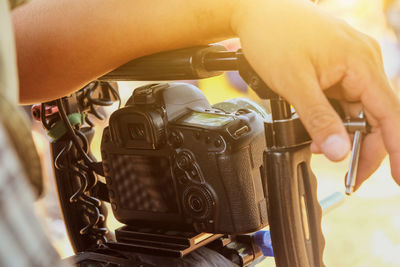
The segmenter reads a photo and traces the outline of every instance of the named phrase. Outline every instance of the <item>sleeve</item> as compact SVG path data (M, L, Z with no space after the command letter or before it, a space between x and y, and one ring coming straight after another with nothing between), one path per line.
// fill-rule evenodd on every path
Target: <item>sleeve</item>
M10 141L0 120L0 223L0 234L2 241L0 244L0 266L6 267L17 266L21 267L40 266L46 267L69 266L64 262L62 262L59 256L46 237L42 228L34 214L33 205L33 196L24 173L17 156L10 145Z

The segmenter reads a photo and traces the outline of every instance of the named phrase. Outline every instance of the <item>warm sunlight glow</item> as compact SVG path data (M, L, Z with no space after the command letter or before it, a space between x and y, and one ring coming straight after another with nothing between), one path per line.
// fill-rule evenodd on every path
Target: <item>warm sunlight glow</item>
M371 266L389 267L400 266L400 189L391 178L389 160L387 157L373 176L351 197L346 197L342 204L323 216L323 230L326 238L325 259L325 264L330 267L343 266L360 267ZM383 8L383 0L320 0L320 7L342 18L359 30L375 37L381 45L386 72L396 89L398 76L400 78L400 53L394 31L388 27ZM312 160L312 167L318 180L318 195L320 200L336 192L345 193L344 178L349 165L349 159L336 163L329 162L323 155L313 155ZM248 97L256 100L257 98L253 92L242 86L240 90L234 89L229 77L223 76L203 80L195 83L203 90L210 102L214 103L237 97ZM50 236L57 236L57 240L52 238L53 243L63 257L73 254L65 233L60 216L48 212L43 216ZM48 156L48 142L39 131L34 131L33 135L39 152ZM121 96L124 102L131 94L134 88L144 83L119 83ZM95 157L100 158L100 144L103 124L99 128L92 144ZM111 209L109 209L108 224L112 230L122 225L113 218ZM271 258L257 266L275 266ZM51 166L46 166L47 173L51 173ZM54 203L55 198L46 201ZM52 174L47 174L52 182ZM43 207L49 203L42 203ZM106 110L107 114L112 111ZM400 11L398 15L400 20Z

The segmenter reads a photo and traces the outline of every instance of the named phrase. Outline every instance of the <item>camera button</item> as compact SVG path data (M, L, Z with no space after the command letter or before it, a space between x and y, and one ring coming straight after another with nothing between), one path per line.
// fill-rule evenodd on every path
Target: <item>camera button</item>
M181 132L177 131L172 131L169 140L172 146L176 148L180 147L183 143L183 136Z
M189 154L185 153L181 153L183 154L178 158L177 163L178 167L183 170L188 170L190 168L192 161L192 160Z
M195 180L200 182L201 180L199 176L199 174L196 168L192 168L188 174L189 174L191 180Z
M217 139L214 144L216 148L217 147L220 147L222 144L222 140L221 139Z

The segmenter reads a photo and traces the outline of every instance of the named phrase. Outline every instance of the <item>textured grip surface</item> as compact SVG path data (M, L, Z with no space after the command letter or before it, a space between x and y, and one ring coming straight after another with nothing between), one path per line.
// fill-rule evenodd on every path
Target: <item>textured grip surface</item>
M276 265L278 267L320 267L325 266L323 262L323 252L325 243L321 228L322 211L317 199L317 184L316 179L310 168L310 153L308 145L303 146L282 151L266 151L264 158L266 169L268 192L268 213Z
M264 141L262 134L252 144L230 155L225 155L218 157L218 166L220 173L221 180L224 185L224 190L229 204L230 212L225 215L230 216L233 223L232 229L223 229L227 232L240 233L253 232L265 226L268 222L268 218L266 208L266 203L260 171L260 167L262 163L262 153ZM228 224L223 224L227 226Z

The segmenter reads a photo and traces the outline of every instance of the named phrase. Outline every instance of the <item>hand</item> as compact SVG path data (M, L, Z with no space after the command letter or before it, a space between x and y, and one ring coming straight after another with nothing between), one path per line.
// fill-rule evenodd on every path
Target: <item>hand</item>
M356 187L360 185L380 164L387 150L390 155L393 178L400 184L400 102L390 87L384 73L378 45L369 37L353 29L345 23L326 14L308 0L205 0L201 1L173 0L169 1L155 0L149 5L148 1L130 1L104 0L96 2L96 12L81 12L92 9L92 1L64 0L54 1L37 0L13 11L13 19L18 58L18 65L20 81L20 101L27 103L41 102L66 95L97 77L134 58L161 51L209 43L238 35L241 40L243 49L249 62L270 87L294 105L313 140L312 152L323 152L330 160L342 160L350 150L350 140L338 116L328 103L326 95L338 98L352 116L358 115L362 104L373 130L363 141Z
M350 151L350 140L340 118L330 105L327 96L340 100L347 113L356 118L363 106L373 131L365 137L362 146L355 189L377 169L388 151L390 156L392 176L400 185L400 101L391 88L385 75L379 47L376 41L352 28L344 22L327 14L308 1L298 0L253 0L244 0L233 19L233 27L241 39L243 50L250 63L269 86L293 105L313 140L311 148L314 153L322 152L332 161L342 160Z

